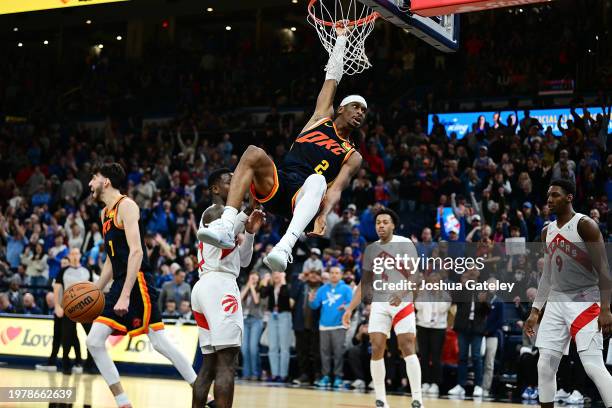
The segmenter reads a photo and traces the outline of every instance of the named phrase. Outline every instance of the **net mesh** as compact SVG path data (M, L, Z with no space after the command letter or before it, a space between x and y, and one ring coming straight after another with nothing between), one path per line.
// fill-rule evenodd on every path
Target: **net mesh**
M309 5L308 22L315 28L324 48L331 57L338 34L337 27L345 27L347 40L344 56L343 72L347 75L352 75L360 73L369 68L371 64L365 52L365 41L374 28L374 23L379 15L368 7L356 0L311 0Z

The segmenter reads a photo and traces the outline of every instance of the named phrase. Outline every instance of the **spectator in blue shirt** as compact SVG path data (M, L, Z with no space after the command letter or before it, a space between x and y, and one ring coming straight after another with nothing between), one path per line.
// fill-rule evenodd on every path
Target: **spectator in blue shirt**
M335 389L343 386L343 355L345 351L345 340L346 330L342 323L342 317L346 306L350 303L353 293L350 287L342 281L342 270L338 267L333 267L329 269L330 282L322 286L315 292L311 292L309 296L309 306L313 309L321 309L319 324L320 340L320 352L322 364L322 377L316 384L321 387L330 386L332 370L331 364L333 358L334 366L333 373L335 378L333 385Z
M25 228L19 224L18 220L16 218L13 224L10 228L13 233L11 234L7 233L4 221L4 217L0 216L0 234L7 242L6 257L11 269L15 272L20 263L20 257L28 243L27 239L25 237Z
M372 242L378 240L375 227L375 214L382 208L383 208L380 202L378 202L373 206L369 207L365 210L363 212L360 217L360 221L359 225L361 234L367 241Z
M148 224L148 230L154 233L158 233L166 237L167 237L174 231L175 227L175 214L171 210L171 205L170 201L164 201L163 204L159 204L154 208L153 212L152 217Z
M49 265L49 279L53 279L57 276L61 269L61 260L68 256L68 249L64 242L64 238L61 233L57 233L55 237L55 245L49 249L47 261Z

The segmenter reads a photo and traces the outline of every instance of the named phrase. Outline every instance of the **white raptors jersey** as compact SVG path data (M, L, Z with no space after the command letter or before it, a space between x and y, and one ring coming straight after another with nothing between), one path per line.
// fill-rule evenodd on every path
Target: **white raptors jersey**
M408 242L412 243L412 241L408 238L401 236L397 235L393 235L391 240L387 243L382 244L381 240L376 241L378 244L383 245L389 244L391 243ZM414 255L416 256L417 255L416 250L416 248L413 243L412 247L414 247L415 251Z
M375 254L376 257L392 257L399 256L403 257L407 254L408 258L419 259L418 254L415 244L408 238L397 235L393 235L390 241L386 243L382 243L380 239L374 243L380 247L377 250L378 254ZM397 273L391 272L390 276L384 271L381 277L382 281L394 282L392 281L411 279L412 275L419 271L413 271L413 266L411 262L406 262L401 268L397 269L397 265L394 269ZM412 302L413 298L412 293L408 293L408 302Z
M204 274L210 272L221 272L230 274L238 278L240 271L240 254L238 242L232 249L221 249L209 244L205 244L202 242L198 242L198 269L200 278Z
M562 228L558 228L556 220L548 225L546 240L546 254L549 258L551 271L551 295L558 294L593 294L598 297L598 277L594 269L585 243L578 233L578 224L581 218L587 216L577 212Z

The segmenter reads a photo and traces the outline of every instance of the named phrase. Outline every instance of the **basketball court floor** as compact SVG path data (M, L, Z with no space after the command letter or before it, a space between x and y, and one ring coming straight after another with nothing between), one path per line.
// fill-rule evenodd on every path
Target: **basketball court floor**
M347 408L366 408L373 407L373 395L354 391L324 391L272 385L240 383L236 387L234 407L265 408L275 407L316 408L336 407ZM76 403L63 406L102 408L116 408L113 398L101 376L88 374L66 376L60 373L48 373L31 370L0 368L0 387L76 387ZM128 376L122 376L122 382L135 408L170 408L191 406L191 388L184 382L179 380ZM480 408L516 408L522 405L483 401L438 399L425 399L425 408L464 408L476 406ZM389 396L388 401L391 407L410 407L411 398L406 396ZM0 403L0 407L45 407L56 406L49 403Z

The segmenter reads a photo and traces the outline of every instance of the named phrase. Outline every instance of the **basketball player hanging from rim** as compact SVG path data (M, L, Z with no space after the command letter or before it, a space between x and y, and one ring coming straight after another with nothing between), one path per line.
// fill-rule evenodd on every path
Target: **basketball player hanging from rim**
M105 308L101 315L95 320L87 337L86 344L101 374L112 392L119 407L131 407L130 402L120 382L119 374L105 347L106 339L112 334L127 334L131 337L143 334L147 335L154 349L171 361L185 380L192 386L197 376L189 361L166 337L160 313L157 306L157 291L153 284L153 278L141 231L140 210L135 202L120 193L119 188L125 180L125 171L119 163L107 163L94 168L89 186L94 200L106 204L101 214L106 259L96 286L102 290L112 278L113 282L109 291L105 296Z
M547 205L558 218L542 230L541 239L545 244L544 269L530 315L525 323L524 330L529 337L535 335L538 320L543 317L537 331L536 345L539 349L538 372L539 399L542 407L553 408L556 389L556 375L562 355L568 353L570 341L575 340L580 359L587 374L595 384L606 407L612 407L612 377L604 364L602 352L603 346L603 337L612 333L612 315L610 311L610 273L604 241L597 224L589 217L574 211L572 204L575 194L575 184L567 180L554 180L549 186ZM542 309L545 303L546 307L542 317Z
M298 238L313 219L317 216L311 236L322 236L326 228L326 216L340 200L341 193L348 185L361 166L362 157L356 150L350 137L352 132L363 124L367 110L367 104L363 96L351 95L343 99L334 115L333 102L337 86L343 74L345 50L349 28L336 27L337 39L326 68L326 79L318 96L314 114L296 139L281 165L277 168L265 151L253 145L249 146L242 156L233 176L227 201L220 223L199 229L197 236L199 240L214 246L227 249L234 246L234 225L239 208L247 191L272 214L283 215L291 219L286 232L280 241L264 259L264 263L273 271L285 271L288 262L292 262L291 252Z

